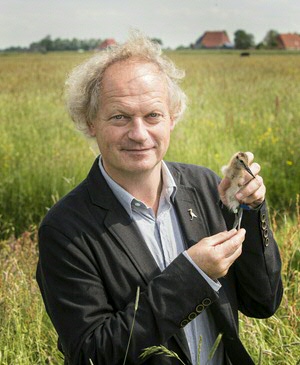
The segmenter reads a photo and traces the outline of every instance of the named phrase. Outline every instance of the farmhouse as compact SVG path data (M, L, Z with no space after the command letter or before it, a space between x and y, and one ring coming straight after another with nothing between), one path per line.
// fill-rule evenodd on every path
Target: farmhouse
M116 44L117 42L116 43L115 39L111 38L109 39L107 39L102 42L97 48L97 50L103 50Z
M219 49L222 48L233 48L233 44L231 43L226 31L206 31L196 42L194 45L194 48Z
M300 35L288 33L289 34L279 34L277 38L278 47L279 49L292 50L300 50Z

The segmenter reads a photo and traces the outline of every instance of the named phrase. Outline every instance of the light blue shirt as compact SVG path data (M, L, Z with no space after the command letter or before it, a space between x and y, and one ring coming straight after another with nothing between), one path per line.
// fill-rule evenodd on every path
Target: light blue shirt
M163 271L181 252L189 260L214 290L218 291L221 287L220 283L212 280L196 265L186 251L179 222L173 204L177 188L173 178L165 163L162 161L162 173L163 185L157 213L157 217L151 208L147 207L142 201L138 200L119 185L108 175L104 169L100 157L99 162L100 170L109 186L116 197L129 215L136 223L149 249L161 271ZM197 364L198 343L201 335L202 339L200 358L201 364L205 364L209 353L218 335L214 321L209 311L204 311L183 328L184 329L191 355L193 365ZM210 365L219 365L223 364L224 360L222 343L221 342L213 358L210 362Z

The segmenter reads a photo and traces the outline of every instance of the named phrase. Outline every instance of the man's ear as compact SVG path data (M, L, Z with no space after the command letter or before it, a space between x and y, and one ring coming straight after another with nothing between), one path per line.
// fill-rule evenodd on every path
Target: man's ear
M170 118L170 130L173 131L175 127L176 123L176 119L174 115L171 115Z
M96 131L94 123L90 123L88 127L90 136L93 137L97 136L96 135Z

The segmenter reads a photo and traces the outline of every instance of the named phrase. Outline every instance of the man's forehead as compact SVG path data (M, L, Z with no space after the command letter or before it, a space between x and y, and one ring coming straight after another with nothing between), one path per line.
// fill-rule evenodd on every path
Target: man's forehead
M115 75L121 75L129 77L127 78L133 77L133 78L145 75L152 75L152 77L157 76L161 77L162 73L157 64L149 61L135 58L130 58L130 59L118 61L114 63L107 68L104 73L104 78L107 76L112 77Z
M139 84L148 84L155 83L160 84L160 86L164 88L167 86L165 77L157 65L151 62L145 60L135 59L127 59L129 60L119 61L109 66L104 73L102 81L102 88L105 88L107 90L116 87L125 87L126 84L129 87L139 87Z

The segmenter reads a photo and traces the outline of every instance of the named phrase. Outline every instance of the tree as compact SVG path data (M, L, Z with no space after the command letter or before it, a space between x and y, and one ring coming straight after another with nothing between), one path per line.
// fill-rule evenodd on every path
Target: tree
M269 30L266 35L263 41L264 46L267 48L277 48L278 45L277 38L279 34L276 30Z
M235 48L240 49L248 49L252 47L254 47L255 43L254 42L254 36L251 34L246 33L244 30L237 30L234 34L234 38Z
M50 35L48 35L42 39L39 43L42 48L46 49L46 51L50 51L53 50L53 42Z
M49 51L73 51L82 49L84 50L88 50L96 48L101 42L101 39L96 39L80 40L76 38L70 39L72 40L66 39L57 38L52 40L50 35L48 35L41 40L30 44L30 51L36 52L40 52L45 53Z

